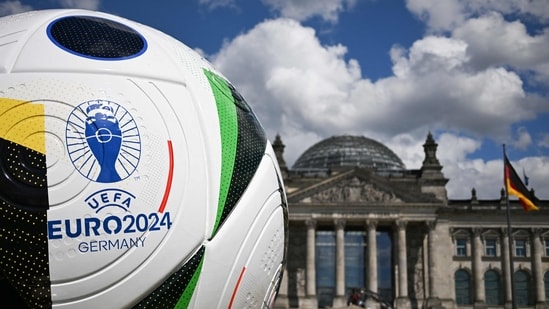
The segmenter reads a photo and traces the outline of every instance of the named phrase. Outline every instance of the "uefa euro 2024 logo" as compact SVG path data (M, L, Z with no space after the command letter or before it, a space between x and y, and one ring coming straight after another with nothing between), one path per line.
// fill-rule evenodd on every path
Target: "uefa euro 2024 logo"
M139 132L136 122L129 112L122 106L114 102L103 100L95 100L82 103L71 112L67 121L66 134L66 143L69 156L76 169L85 177L93 181L103 183L111 183L123 180L131 175L137 167L141 152L141 141Z

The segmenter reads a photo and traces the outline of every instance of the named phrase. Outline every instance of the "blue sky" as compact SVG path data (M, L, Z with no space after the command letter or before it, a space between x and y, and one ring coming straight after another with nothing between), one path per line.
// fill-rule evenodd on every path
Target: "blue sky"
M290 167L302 152L317 142L332 135L359 134L378 140L393 149L409 168L419 168L424 157L422 144L430 130L439 144L438 155L444 167L443 172L450 180L447 186L449 197L454 199L469 198L473 186L479 198L498 198L502 187L502 144L507 144L507 154L518 171L525 170L538 197L549 200L549 3L545 0L301 0L266 0L256 1L234 0L170 0L155 2L140 0L48 0L0 1L0 16L36 9L75 8L98 10L118 15L161 30L201 53L232 81L254 109L271 140L279 133L286 145L285 158Z

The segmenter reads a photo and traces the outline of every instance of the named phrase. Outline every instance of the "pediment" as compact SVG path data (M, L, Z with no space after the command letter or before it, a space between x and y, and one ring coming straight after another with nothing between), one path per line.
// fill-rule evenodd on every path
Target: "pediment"
M339 182L328 188L319 191L307 197L304 198L299 202L304 203L324 203L322 202L335 203L339 202L348 203L355 203L359 202L370 203L402 203L403 201L397 197L395 193L390 191L385 191L377 188L375 184L368 182L356 176Z
M403 194L396 188L392 188L391 184L383 177L377 176L372 173L357 172L355 169L341 174L319 181L313 185L298 189L288 195L288 200L294 203L368 203L376 204L379 203L404 203L403 199L399 196Z

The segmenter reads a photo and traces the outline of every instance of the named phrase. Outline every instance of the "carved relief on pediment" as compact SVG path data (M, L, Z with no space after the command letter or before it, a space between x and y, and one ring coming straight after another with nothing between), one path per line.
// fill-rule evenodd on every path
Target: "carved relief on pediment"
M373 184L365 182L357 177L352 178L338 183L336 185L327 189L320 191L305 199L303 201L314 203L317 202L359 202L382 203L384 202L389 203L394 203L403 202L392 192L382 191L376 188Z

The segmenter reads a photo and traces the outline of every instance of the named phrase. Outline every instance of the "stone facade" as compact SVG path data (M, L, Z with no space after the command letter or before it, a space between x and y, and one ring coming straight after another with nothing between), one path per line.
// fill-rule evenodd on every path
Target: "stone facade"
M508 209L504 191L499 199L479 201L473 188L470 200L449 200L445 188L447 181L442 172L442 167L436 157L437 145L429 133L424 145L425 160L420 170L380 171L371 167L353 167L312 172L294 171L287 168L283 158L284 146L278 135L273 145L285 179L289 210L289 245L287 255L287 266L276 303L276 308L339 308L347 306L350 292L346 277L349 273L351 257L345 255L347 234L362 235L364 250L351 251L360 255L359 263L363 270L358 276L363 284L362 288L371 294L364 306L373 309L388 307L399 309L422 308L513 308L513 304L517 307L544 308L549 295L549 231L549 201L541 201L537 213L524 212L517 201L511 200ZM321 256L319 238L326 234L332 239L327 248L336 253L327 257ZM381 232L390 239L389 246L378 241ZM390 260L385 261L379 250L390 250ZM512 220L512 230L508 229L507 211ZM390 278L390 286L383 282L388 274ZM510 242L513 255L508 256ZM511 293L513 285L516 293Z

